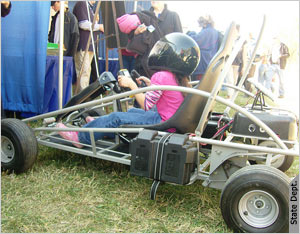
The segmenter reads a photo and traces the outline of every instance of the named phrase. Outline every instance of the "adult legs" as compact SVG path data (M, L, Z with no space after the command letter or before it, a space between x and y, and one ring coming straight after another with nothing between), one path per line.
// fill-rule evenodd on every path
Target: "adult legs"
M246 90L250 92L252 92L252 86L250 82L246 80L249 78L253 78L255 74L256 66L255 64L252 64L249 71L244 83L245 87Z
M91 70L91 64L93 57L93 52L88 50L86 56L83 55L85 55L85 51L81 50L79 51L77 51L74 57L76 71L77 77L77 86L79 86L79 92L85 88L89 85ZM81 79L80 77L81 67L83 65L82 70ZM80 82L79 83L79 78L80 78Z
M272 65L270 66L268 66L267 70L265 72L265 87L270 90L272 91L272 81L275 74L275 72Z
M134 56L132 56L122 55L124 69L127 69L130 73L134 68L135 64L135 60Z
M284 84L284 70L280 69L279 65L276 65L275 68L276 73L278 74L279 82L279 96L282 97L285 95Z
M258 82L263 85L264 85L265 79L265 73L267 69L267 65L266 64L262 64L259 66L258 73Z
M91 84L92 83L97 80L97 74L95 62L95 60L93 57L91 64L91 74L89 83Z
M284 97L285 92L284 87L284 82L283 71L278 64L272 64L270 67L270 75L272 72L272 76L271 78L273 78L274 75L277 74L279 79L279 97ZM268 77L268 81L270 79L270 77ZM272 79L271 79L270 83L272 83ZM272 84L270 84L270 88L272 85Z

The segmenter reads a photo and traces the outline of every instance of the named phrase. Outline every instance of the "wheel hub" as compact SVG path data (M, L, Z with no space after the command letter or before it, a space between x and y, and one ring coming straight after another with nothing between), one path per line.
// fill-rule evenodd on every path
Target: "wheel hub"
M241 217L247 224L257 228L264 228L269 226L273 224L276 220L279 214L279 208L277 202L274 197L270 194L264 191L260 190L253 190L243 195L239 202L238 207L239 213Z
M4 136L1 136L1 162L6 163L8 163L13 160L13 159L15 155L15 150L13 144L10 139Z

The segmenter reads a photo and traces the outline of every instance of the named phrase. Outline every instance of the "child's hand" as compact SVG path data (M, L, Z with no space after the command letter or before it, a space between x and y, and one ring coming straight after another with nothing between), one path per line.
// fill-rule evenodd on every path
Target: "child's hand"
M132 90L138 88L136 84L132 79L131 77L123 76L118 76L118 81L120 86L126 88L130 88Z
M135 35L137 35L146 31L147 29L147 27L143 24L142 24L138 26L134 32Z
M140 86L142 83L143 80L144 82L147 86L149 86L151 85L151 83L150 79L144 76L140 76L140 77L136 79L137 82Z

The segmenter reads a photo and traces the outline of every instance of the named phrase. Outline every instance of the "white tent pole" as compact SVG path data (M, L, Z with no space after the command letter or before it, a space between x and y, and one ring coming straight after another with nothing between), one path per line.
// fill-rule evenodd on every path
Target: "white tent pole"
M59 70L58 89L58 102L59 109L62 109L63 90L63 55L64 29L64 15L65 5L65 1L61 1L60 4L60 15L59 13L60 20L60 24L59 43Z
M134 7L133 11L136 12L137 10L137 1L134 1Z
M93 33L94 31L91 24L89 25L90 31L90 32L92 43L93 53L95 65L96 68L97 78L99 78L98 61L98 59L96 55L97 54L96 52L94 40L94 35ZM91 22L91 20L88 2L87 0L86 2L88 17L89 22ZM97 12L98 14L97 10L99 11L100 6L101 2L100 1L97 5L96 13ZM93 16L95 17L98 15L96 14Z

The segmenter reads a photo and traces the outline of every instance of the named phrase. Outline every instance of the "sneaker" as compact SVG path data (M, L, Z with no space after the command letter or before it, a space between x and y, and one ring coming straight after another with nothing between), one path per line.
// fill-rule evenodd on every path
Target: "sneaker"
M90 116L87 116L85 120L86 120L86 123L88 123L96 119Z
M284 95L281 95L277 98L284 98Z
M72 141L72 144L78 148L82 148L83 146L83 145L74 143L74 142L78 142L79 143L78 134L78 132L74 132L70 131L69 132L65 131L66 132L61 131L59 132L58 132L61 137L67 140ZM59 122L56 126L56 127L61 128L66 128L66 126L64 124L60 123Z

